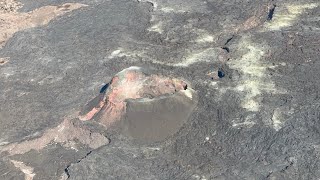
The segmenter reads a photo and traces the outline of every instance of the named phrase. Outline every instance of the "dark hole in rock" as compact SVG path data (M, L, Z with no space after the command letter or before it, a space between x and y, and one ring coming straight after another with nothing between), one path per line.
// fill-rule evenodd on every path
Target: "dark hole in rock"
M275 11L276 5L272 5L274 6L270 9L269 10L267 21L268 19L269 21L272 20L273 16Z
M108 87L109 87L109 83L105 84L100 90L100 93L105 93Z
M225 75L224 71L221 69L219 69L218 72L218 76L219 78L223 78Z
M184 89L185 90L187 90L188 86L189 85L185 84Z

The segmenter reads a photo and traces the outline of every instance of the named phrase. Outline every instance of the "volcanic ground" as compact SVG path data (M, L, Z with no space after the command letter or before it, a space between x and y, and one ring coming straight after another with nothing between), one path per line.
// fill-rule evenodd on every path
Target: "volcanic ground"
M250 179L267 180L315 180L320 178L320 3L316 0L261 0L257 1L241 0L83 0L74 1L60 0L0 0L0 180L51 180L81 179L140 180L239 180Z

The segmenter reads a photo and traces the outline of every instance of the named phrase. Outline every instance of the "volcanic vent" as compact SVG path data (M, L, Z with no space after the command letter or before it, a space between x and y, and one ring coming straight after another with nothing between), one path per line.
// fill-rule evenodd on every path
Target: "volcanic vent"
M139 67L131 67L121 71L113 77L106 90L102 90L99 95L91 101L85 106L80 114L79 119L84 120L94 119L104 126L109 127L114 124L119 124L124 133L142 141L155 141L160 140L177 131L188 117L196 105L197 97L195 91L190 88L185 81L175 78L146 73L146 71Z

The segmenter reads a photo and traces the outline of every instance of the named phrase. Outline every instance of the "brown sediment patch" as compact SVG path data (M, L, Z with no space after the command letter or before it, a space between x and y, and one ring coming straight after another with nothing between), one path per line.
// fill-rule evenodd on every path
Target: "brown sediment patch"
M0 4L0 48L4 46L7 40L13 36L13 34L19 31L48 24L50 21L59 16L61 16L76 9L87 6L83 4L77 3L67 3L60 6L47 6L36 9L30 12L24 13L16 12L22 5L16 1L8 0L2 0Z
M79 116L79 119L83 121L89 120L93 118L103 107L105 104L105 98L103 93L100 93L100 94L85 105L82 109Z
M52 142L61 144L68 147L71 142L76 140L81 143L93 149L98 148L109 143L109 139L99 133L93 132L87 128L76 125L74 121L66 119L58 126L52 129L47 130L41 137L35 139L23 141L24 142L10 144L1 149L1 152L8 152L10 155L23 154L32 150L36 150L38 151L42 149Z
M7 63L9 59L10 58L0 58L0 66L1 66Z
M13 160L10 160L16 168L19 168L25 175L25 180L33 180L33 178L36 174L34 172L34 168L31 167L26 165L22 162Z
M196 92L186 85L188 84L180 79L145 73L140 67L130 67L116 74L109 84L109 87L105 94L101 94L88 103L80 114L79 119L84 120L89 120L95 117L98 122L106 127L109 127L114 124L120 125L120 129L122 129L124 133L144 142L150 142L159 141L164 139L178 130L189 116L196 105L197 99ZM98 116L95 115L99 112Z

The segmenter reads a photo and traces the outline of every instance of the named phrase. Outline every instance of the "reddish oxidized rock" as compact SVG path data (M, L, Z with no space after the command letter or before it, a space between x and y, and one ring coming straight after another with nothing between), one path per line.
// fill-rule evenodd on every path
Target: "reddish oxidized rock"
M82 144L87 146L92 149L96 149L109 143L109 139L102 134L98 132L94 132L87 127L75 124L73 120L65 119L61 124L54 128L46 130L41 137L29 140L26 140L19 143L13 143L6 146L1 149L0 148L0 152L7 152L11 155L22 154L29 152L30 150L34 150L39 151L46 147L46 146L52 142L62 144L63 146L75 149L72 144L76 144L75 142L79 142Z

